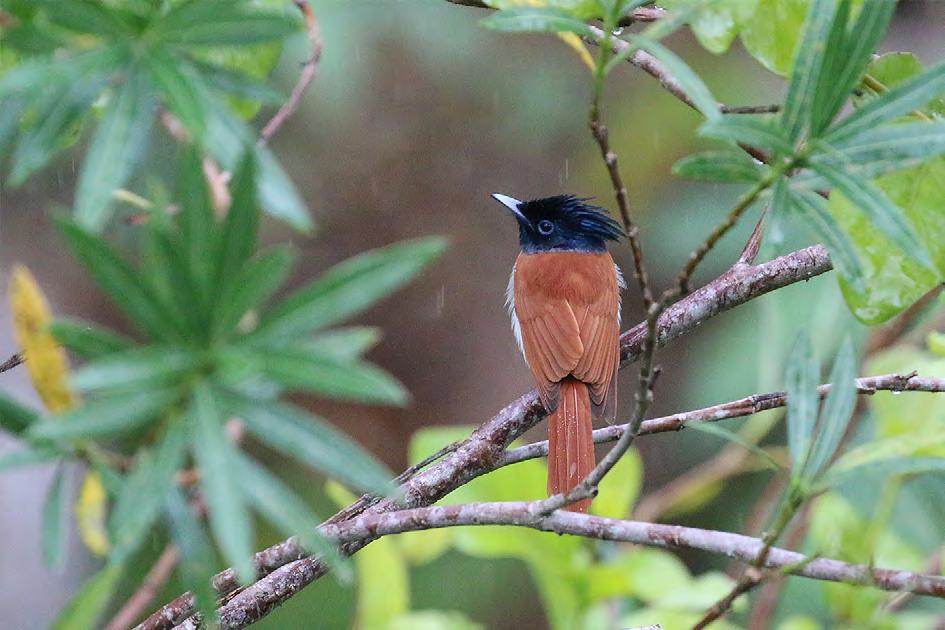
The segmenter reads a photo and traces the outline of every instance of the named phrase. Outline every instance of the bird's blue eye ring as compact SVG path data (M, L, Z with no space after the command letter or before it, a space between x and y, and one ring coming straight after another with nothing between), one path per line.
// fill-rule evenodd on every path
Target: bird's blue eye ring
M553 222L546 220L542 220L538 222L537 227L539 233L546 236L552 233L555 227Z

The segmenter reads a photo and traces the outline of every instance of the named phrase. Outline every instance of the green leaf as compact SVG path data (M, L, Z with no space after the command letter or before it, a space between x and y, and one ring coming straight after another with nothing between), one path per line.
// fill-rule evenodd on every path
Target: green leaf
M182 210L180 216L180 248L186 260L185 269L199 305L207 304L211 292L210 284L217 269L216 253L212 240L212 233L214 226L214 214L207 180L204 175L202 158L194 147L189 147L182 162L182 169L179 195L181 199Z
M244 419L248 430L260 441L279 452L289 455L360 491L371 492L383 496L393 491L391 480L393 475L353 441L314 416L292 405L269 401L256 401L234 393L227 393L224 399L228 411Z
M113 96L90 142L78 180L75 198L75 209L76 219L79 224L93 231L99 231L109 218L113 204L113 192L124 185L131 175L147 143L153 116L152 99L150 87L142 72L133 66Z
M854 466L842 466L829 469L820 483L816 487L817 492L836 487L848 482L854 482L870 474L881 473L884 477L889 478L907 475L918 475L939 472L945 472L945 458L939 457L922 457L907 456L903 457L888 457L868 460Z
M64 239L89 272L92 277L119 309L123 311L133 324L143 332L156 339L180 339L179 332L159 300L137 275L105 242L73 223L61 220L56 223Z
M824 469L835 452L845 433L853 414L857 393L855 381L856 375L856 357L851 339L848 334L841 345L830 374L831 389L826 397L809 459L806 463L804 476L810 480L816 479Z
M867 67L866 72L871 77L888 88L895 87L910 78L924 72L924 67L914 53L900 52L892 52L875 56ZM928 114L942 116L945 112L945 101L941 98L936 98L917 109ZM860 106L877 95L870 88L866 88L859 97L854 98L854 103Z
M366 352L378 343L381 337L381 330L375 327L347 327L320 333L302 343L302 347L308 352L339 362L348 362L357 360Z
M185 461L187 429L185 422L178 417L170 421L153 453L143 449L138 456L135 467L123 483L109 519L109 528L111 544L110 559L117 563L123 563L131 557L147 539L147 534L158 517L167 491L176 484L176 474Z
M699 129L699 134L706 137L762 148L769 149L779 154L788 155L793 154L793 147L780 128L776 125L772 119L743 115L734 116L730 115L710 120L703 124Z
M87 79L100 75L108 75L124 65L127 59L128 51L125 46L101 46L62 58L58 56L50 58L42 57L24 59L0 76L0 93L6 98L18 95L31 95L37 91L47 92L53 87L64 81L71 84L77 76Z
M813 117L820 113L814 111L818 83L823 66L828 40L837 10L836 0L813 0L808 12L801 41L791 74L791 79L781 115L781 126L792 140L796 140L810 131Z
M205 98L200 98L199 93L204 89L203 80L186 60L160 47L153 47L144 58L146 70L161 98L168 108L179 120L192 137L202 137L205 132L208 114L204 108ZM202 176L202 171L198 170L196 174Z
M48 446L44 444L45 445L32 447L28 446L19 446L11 451L0 453L0 471L2 471L48 463L57 459L67 456L67 453Z
M193 431L193 446L196 462L201 471L201 486L208 508L211 529L227 563L234 567L242 583L248 583L256 575L253 563L253 538L252 523L239 480L239 469L236 463L238 452L228 439L224 430L224 418L219 409L212 390L204 383L195 388L190 414Z
M852 175L842 168L823 162L811 163L813 170L822 176L841 193L860 208L880 231L901 249L927 267L933 267L928 252L900 208L896 207L880 189L870 182Z
M216 619L216 608L217 594L211 583L211 578L216 572L217 560L212 547L202 527L181 492L175 486L167 487L164 497L166 513L170 526L171 537L178 549L179 555L178 566L186 588L195 594L197 608L203 615L203 620Z
M64 465L60 463L57 467L46 493L42 507L41 536L43 559L47 567L58 570L64 566L67 542L64 529L68 520L70 498L67 490L68 480L65 474Z
M583 36L593 37L594 33L587 24L576 18L568 11L551 7L524 7L522 8L512 8L499 11L483 19L480 23L485 27L496 31L509 32L536 32L559 33L566 32L573 33Z
M299 21L283 15L258 11L249 11L244 8L217 11L212 20L193 20L185 21L173 12L162 22L156 35L163 42L170 44L180 44L190 46L223 46L232 45L241 46L281 39L289 35L300 32Z
M220 65L206 62L196 59L190 59L203 83L218 91L240 99L244 99L265 105L280 105L287 99L286 95L262 81L254 77L239 71L234 71Z
M779 470L783 467L766 451L737 433L731 431L723 426L709 422L697 422L687 425L687 428L691 428L720 438L742 447L758 457L760 461L775 471Z
M99 627L99 621L120 583L124 573L124 567L113 564L105 566L89 578L77 593L73 596L50 626L51 630L85 630L89 628Z
M386 372L370 364L361 362L336 362L316 353L307 352L304 348L278 347L269 345L261 350L260 360L262 372L278 384L292 390L302 390L335 399L366 403L404 405L409 401L409 394L397 380Z
M20 185L30 176L45 166L56 154L74 141L81 123L87 116L90 106L104 85L105 77L93 75L80 82L55 84L46 94L39 98L35 106L35 121L22 129L11 158L10 183L14 186Z
M788 358L786 376L788 442L794 474L799 474L807 458L817 415L819 398L817 390L819 372L807 334L801 333L796 340Z
M76 372L72 380L72 385L80 391L93 391L107 389L117 389L130 386L145 387L156 385L164 387L180 380L187 373L195 370L199 366L198 357L174 347L146 346L113 353L89 363Z
M255 506L257 511L278 528L285 536L297 536L303 548L310 553L321 556L338 574L343 581L350 581L352 575L350 563L340 552L336 545L320 534L317 525L322 519L315 515L301 499L288 487L253 460L244 456L239 457L240 480L248 498Z
M213 337L224 336L231 333L246 313L260 306L285 282L295 258L294 252L287 246L277 246L263 252L248 261L230 281L226 283L226 288L218 300L213 317Z
M101 437L130 431L144 425L169 408L178 398L177 391L154 388L140 391L126 391L105 397L99 397L86 402L82 406L58 416L49 417L35 424L29 429L28 434L32 439L63 440Z
M757 182L764 176L768 169L764 166L743 153L731 151L708 151L685 157L677 162L673 167L674 174L692 179L725 182Z
M83 320L62 318L54 321L50 328L51 332L58 342L79 356L88 359L94 359L106 355L130 349L134 343L129 339L113 331Z
M103 3L90 0L35 0L38 4L43 5L48 9L46 15L51 22L65 28L76 32L102 36L109 38L132 35L133 33L129 23L124 19L128 14L123 10L113 7L105 7Z
M446 241L441 238L431 237L400 242L384 248L368 251L347 260L332 268L316 281L297 292L266 314L254 334L253 338L293 338L310 331L330 325L364 310L408 282L445 250Z
M865 131L833 148L842 155L843 167L853 175L869 179L895 171L916 167L934 157L945 154L945 120L932 122L919 122L882 126L876 129ZM835 158L829 153L821 153L810 158L812 163L824 162L830 164Z
M38 413L22 405L6 395L0 394L0 429L15 435L17 435L29 428L39 417Z
M937 158L918 168L887 175L874 182L905 214L936 264L936 270L926 268L912 256L913 252L903 250L882 233L870 216L838 190L832 192L829 202L830 212L853 241L863 265L865 288L860 291L841 277L841 289L852 313L864 323L876 324L887 320L907 307L941 281L942 273L945 268L945 223L941 219L942 196L941 183L945 177L945 159Z
M826 143L837 145L862 133L873 130L883 123L893 120L923 106L930 101L945 92L945 63L938 65L919 75L905 81L883 94L872 99L834 126L823 138Z
M247 153L240 162L231 185L233 200L220 232L219 242L215 244L217 267L215 271L216 283L218 287L224 287L234 282L233 277L245 264L255 249L258 235L259 219L259 210L257 205L255 181L256 173L255 164L252 153Z
M678 56L672 51L656 41L642 36L631 36L630 41L652 54L657 60L661 62L678 83L707 120L716 120L722 117L718 103L700 77Z
M826 199L811 191L785 186L788 200L798 211L805 223L826 246L830 252L832 261L839 274L855 290L860 291L864 289L864 273L859 256L852 242L829 211Z
M665 0L659 4L670 11L686 10L696 5L704 5L695 9L695 13L689 20L690 27L701 45L714 54L725 53L733 39L754 14L759 0L720 0L706 3L699 0Z
M814 133L818 134L826 128L839 111L852 91L860 82L866 67L874 50L879 47L896 5L895 0L874 0L864 3L857 20L848 34L846 30L846 11L843 12L844 22L841 32L844 40L830 50L831 63L830 72L823 73L815 97L814 111L817 113L814 122ZM848 7L849 2L844 2L842 7Z

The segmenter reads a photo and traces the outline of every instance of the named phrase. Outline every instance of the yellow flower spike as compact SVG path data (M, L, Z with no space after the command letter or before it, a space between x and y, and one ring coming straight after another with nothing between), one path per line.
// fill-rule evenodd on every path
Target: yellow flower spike
M106 524L107 518L107 495L99 473L91 469L86 474L77 500L74 507L77 526L81 538L88 549L97 556L104 556L108 553L109 547Z
M50 310L46 299L29 270L21 265L15 265L12 272L9 290L15 337L21 349L33 385L47 409L55 413L60 413L73 407L77 399L68 385L69 369L65 353L48 330L51 320Z

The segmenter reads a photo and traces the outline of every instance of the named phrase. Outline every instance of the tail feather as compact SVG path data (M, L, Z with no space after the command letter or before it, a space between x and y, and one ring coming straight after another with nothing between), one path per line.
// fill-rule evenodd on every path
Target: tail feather
M548 491L550 495L569 491L578 485L593 469L595 461L592 427L591 402L587 384L570 377L561 382L558 408L549 416L549 450ZM590 504L590 498L570 505L567 509L573 511L586 512Z

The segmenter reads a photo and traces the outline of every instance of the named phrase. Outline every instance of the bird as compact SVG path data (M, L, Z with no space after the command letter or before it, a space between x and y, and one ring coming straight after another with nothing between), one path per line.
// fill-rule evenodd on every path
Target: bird
M548 494L553 495L571 491L593 470L595 463L592 420L594 415L613 422L616 404L616 382L620 359L619 349L621 290L627 285L607 248L607 241L617 241L626 235L620 225L601 208L588 203L590 198L562 195L523 201L496 192L491 196L509 210L518 223L520 250L510 276L506 296L514 336L535 381L540 400L548 414ZM566 506L570 511L587 512L591 499L585 499Z

